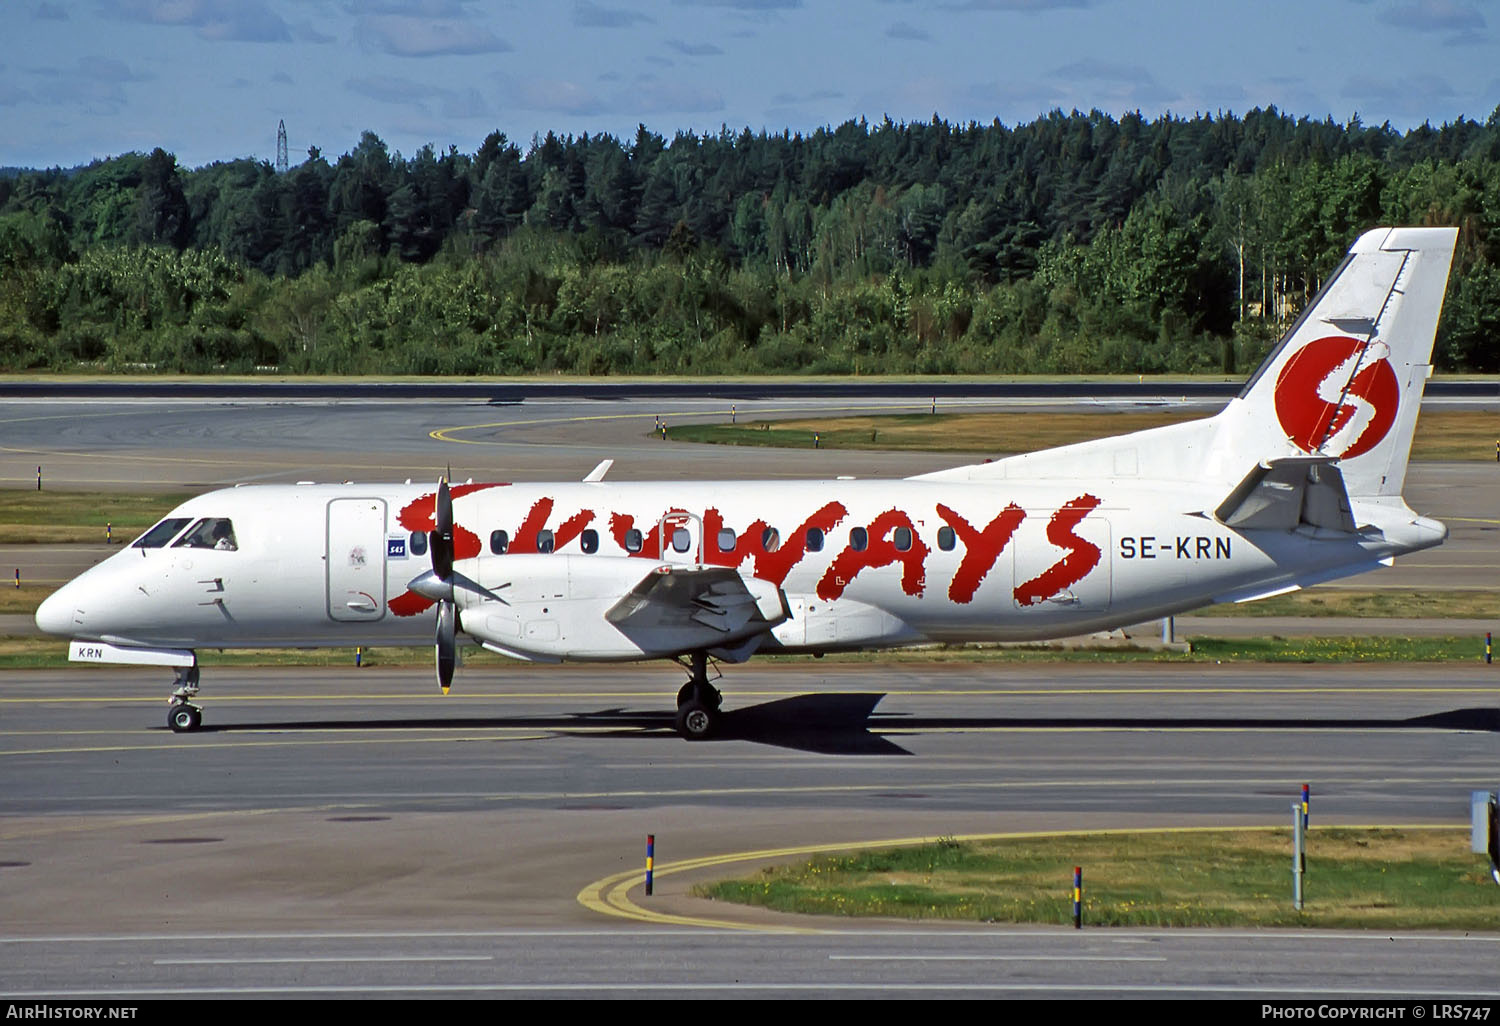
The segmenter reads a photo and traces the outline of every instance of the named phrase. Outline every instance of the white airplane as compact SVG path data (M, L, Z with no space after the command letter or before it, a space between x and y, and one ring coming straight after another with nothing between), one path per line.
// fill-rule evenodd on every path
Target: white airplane
M437 681L447 693L460 641L530 662L677 659L691 674L678 696L677 728L688 738L705 738L720 725L720 694L707 677L708 660L740 662L759 651L821 652L943 642L1040 640L1118 627L1214 603L1250 601L1365 571L1444 541L1447 527L1408 509L1401 490L1457 233L1448 228L1382 228L1366 233L1238 397L1210 418L897 480L610 483L607 461L581 482L548 484L265 485L219 490L187 501L133 543L50 595L35 614L42 631L72 638L71 660L176 667L168 724L177 732L199 727L197 649L405 645L436 636Z

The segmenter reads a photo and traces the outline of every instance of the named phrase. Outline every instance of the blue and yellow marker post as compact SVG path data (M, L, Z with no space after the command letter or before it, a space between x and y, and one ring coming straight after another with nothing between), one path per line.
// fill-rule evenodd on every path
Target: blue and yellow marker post
M645 894L650 897L653 893L654 851L654 834L648 834L647 840L646 863Z
M1081 867L1075 866L1073 880L1073 924L1075 929L1081 929L1082 872Z
M1301 803L1301 815L1302 829L1304 836L1309 826L1310 786L1305 782L1302 786ZM1304 841L1301 853L1301 871L1305 877L1306 871L1306 853Z

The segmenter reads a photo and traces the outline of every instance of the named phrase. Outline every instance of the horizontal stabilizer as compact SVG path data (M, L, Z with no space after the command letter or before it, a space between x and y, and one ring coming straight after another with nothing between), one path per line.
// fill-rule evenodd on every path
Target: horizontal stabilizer
M1290 530L1305 526L1352 533L1356 530L1349 499L1336 459L1329 457L1285 457L1258 464L1214 511L1215 518L1229 527L1244 529Z

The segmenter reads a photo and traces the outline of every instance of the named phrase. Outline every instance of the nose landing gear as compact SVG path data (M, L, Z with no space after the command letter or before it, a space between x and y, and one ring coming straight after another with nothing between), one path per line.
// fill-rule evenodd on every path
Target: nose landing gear
M177 669L175 681L177 686L169 699L169 708L166 725L174 732L181 733L196 731L201 725L202 709L191 701L199 692L199 669L196 662L193 666Z

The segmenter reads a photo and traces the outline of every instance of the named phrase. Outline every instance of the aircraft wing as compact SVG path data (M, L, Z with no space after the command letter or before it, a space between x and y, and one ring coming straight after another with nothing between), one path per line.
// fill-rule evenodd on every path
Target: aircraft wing
M606 612L605 619L623 634L647 648L672 648L707 647L744 637L747 632L767 631L789 618L790 612L779 588L769 582L742 577L735 569L727 567L661 567L650 572Z

